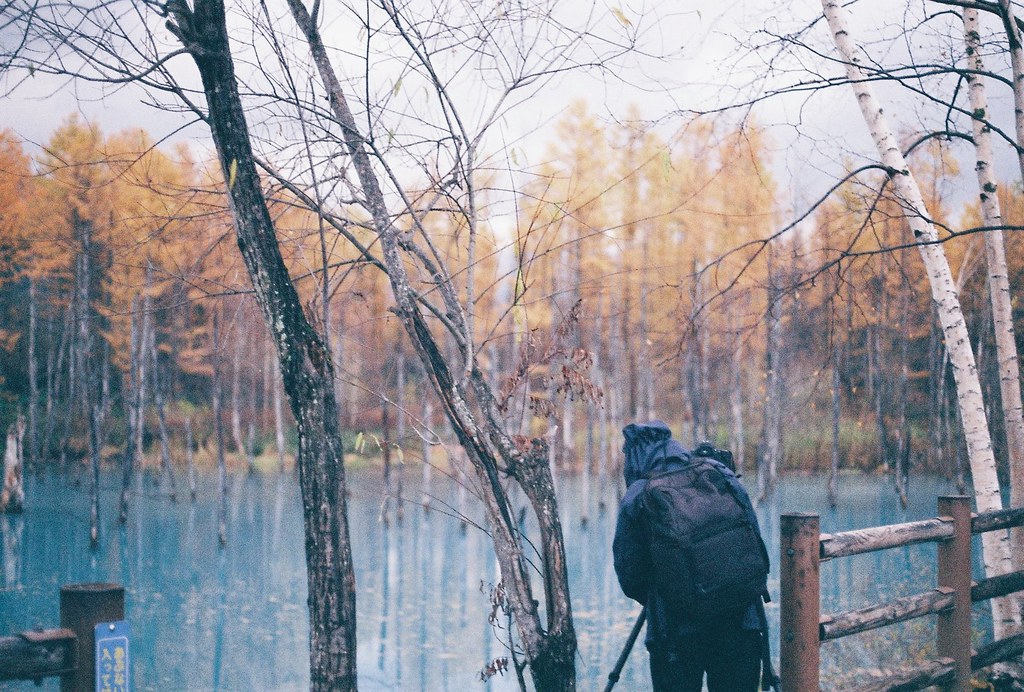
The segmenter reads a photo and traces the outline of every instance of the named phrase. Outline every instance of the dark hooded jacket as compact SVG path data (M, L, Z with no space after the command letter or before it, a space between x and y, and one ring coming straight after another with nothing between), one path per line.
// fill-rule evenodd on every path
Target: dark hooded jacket
M671 648L672 642L682 636L698 632L702 624L669 612L661 595L651 584L652 567L641 497L646 481L652 474L683 467L689 463L690 455L678 442L672 439L670 428L660 420L644 424L630 424L624 428L624 472L627 489L621 502L613 545L614 565L623 593L648 607L646 643L649 648ZM713 462L719 466L754 526L758 526L757 518L745 489L733 473L723 465ZM761 611L757 602L748 607L737 625L744 629L763 630Z

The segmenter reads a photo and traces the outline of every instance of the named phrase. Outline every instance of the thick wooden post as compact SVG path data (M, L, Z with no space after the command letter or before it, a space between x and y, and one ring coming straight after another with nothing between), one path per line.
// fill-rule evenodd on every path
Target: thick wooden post
M938 498L938 515L954 518L954 537L940 543L938 549L938 586L953 588L955 596L953 608L938 615L937 645L939 656L951 658L955 661L954 675L951 681L941 688L946 692L959 692L970 690L971 662L971 522L970 499L965 496L948 496Z
M124 588L118 584L98 583L88 583L62 586L60 592L60 626L72 630L77 637L77 667L73 673L61 677L61 692L93 692L95 685L95 640L94 627L96 623L120 621L124 619Z
M812 514L794 513L781 515L780 572L780 669L783 689L788 691L815 692L819 690L819 663L820 578L819 569L820 531L819 516Z

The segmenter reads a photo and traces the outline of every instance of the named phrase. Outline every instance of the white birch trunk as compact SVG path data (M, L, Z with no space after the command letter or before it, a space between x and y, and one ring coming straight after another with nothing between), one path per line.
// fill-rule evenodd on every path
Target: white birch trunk
M1008 30L1009 48L1013 81L1013 89L1015 112L1015 134L1018 147L1018 160L1022 177L1024 181L1024 150L1019 148L1024 141L1024 37L1016 22L1015 14L1012 3L1008 0L999 0L999 5L1003 14L1004 23Z
M980 39L977 10L964 8L963 19L969 69L978 71L966 73L971 110L976 116L972 121L976 155L976 170L980 192L980 202L985 225L993 229L984 234L989 288L999 374L1000 392L1006 433L1011 492L1010 505L1019 507L1024 501L1024 411L1022 405L1019 367L1013 321L1011 298L1003 234L1001 211L997 195L991 131L983 119L988 116L988 104L984 82L980 75L984 68L980 50ZM1014 63L1018 142L1022 141L1024 114L1021 110L1020 94L1022 85L1017 79L1021 49L1018 41L1011 54L1019 54ZM1024 569L1024 530L1018 528L1010 531L1014 569ZM1021 598L1016 596L1018 613ZM1024 175L1024 159L1022 159L1022 175ZM1017 29L1016 39L1021 35Z
M896 194L905 210L907 222L922 256L953 368L958 404L973 477L977 512L995 511L1002 508L996 467L978 374L956 286L948 262L925 207L920 190L900 150L866 75L861 67L864 57L850 35L846 11L837 0L823 0L824 13L846 68L864 118L883 163L889 170ZM983 535L983 560L987 576L995 576L1012 571L1011 549L1006 532L988 532ZM994 635L998 640L1019 625L1020 615L1006 599L992 600Z

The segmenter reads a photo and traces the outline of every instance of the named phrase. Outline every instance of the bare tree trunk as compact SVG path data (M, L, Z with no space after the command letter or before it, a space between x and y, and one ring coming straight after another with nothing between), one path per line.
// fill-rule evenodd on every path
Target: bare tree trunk
M254 475L257 471L255 460L255 422L251 417L248 422L247 430L246 447L247 468L249 475Z
M282 401L282 385L280 369L278 362L274 358L273 371L273 402L275 433L275 440L278 457L278 467L280 472L285 471L285 437L283 420Z
M404 349L401 345L398 350L397 363L397 377L396 436L396 449L398 453L398 462L394 470L395 482L395 492L396 518L399 523L404 517L403 495L404 467L404 452L403 447L406 434L406 398L405 394L406 382L406 361Z
M29 293L28 358L29 393L28 410L28 444L27 465L29 469L35 469L38 462L38 414L39 392L36 333L37 329L37 286L35 277L29 276Z
M136 439L136 430L139 425L140 410L139 401L140 348L142 341L139 326L139 300L136 295L131 302L129 377L128 387L123 396L127 421L127 430L122 461L122 483L119 506L119 520L121 524L126 524L128 516L128 496L134 469L137 444Z
M432 500L432 478L431 445L428 436L432 435L433 415L432 397L428 391L423 392L423 423L424 429L421 441L422 445L421 451L423 463L421 485L421 503L424 511L429 510Z
M195 0L190 4L177 2L167 8L171 15L168 25L193 57L201 76L207 101L211 130L228 191L238 243L266 324L274 336L284 384L298 428L298 464L304 516L310 626L310 688L316 692L356 690L356 610L355 579L350 543L343 455L331 355L307 319L280 252L256 169L230 51L223 3L216 0Z
M145 410L147 398L147 387L149 380L147 373L147 364L149 363L150 345L153 340L152 317L151 311L152 305L151 295L153 266L151 261L147 261L147 265L142 304L142 321L138 354L138 370L136 384L136 421L135 436L136 448L135 459L140 468L143 467L145 458L143 445L145 424Z
M984 81L981 76L985 68L981 56L977 9L964 8L963 19L969 71L965 74L969 87L976 158L976 169L984 224L992 229L984 233L988 274L988 282L999 371L999 386L1005 426L1010 477L1010 507L1024 506L1024 411L1022 404L1019 368L1004 240L1001 228L1003 222L997 194L997 184L993 168L993 149L990 129L982 119L989 113ZM1001 0L1000 4L1007 16L1011 28L1011 56L1014 74L1014 91L1018 142L1024 142L1024 52L1020 42L1021 37L1009 0ZM1016 528L1011 531L1011 550L1016 570L1024 569L1024 529ZM1024 179L1024 152L1018 151L1022 177Z
M99 488L101 453L104 436L103 431L104 424L102 407L98 402L93 404L92 414L89 418L89 448L91 461L90 530L91 545L94 550L98 546L100 535Z
M880 464L888 471L893 466L893 462L889 440L889 434L884 403L889 400L888 375L882 371L880 325L870 324L867 331L868 346L871 359L875 364L869 375L872 381L870 390L874 393L872 403L874 408Z
M745 350L739 322L737 300L735 296L729 303L732 320L730 332L733 371L729 397L732 421L731 447L734 454L737 473L742 474L746 468L744 419L743 412L744 365Z
M782 292L777 285L778 278L769 256L769 283L767 295L765 370L766 369L764 417L757 470L757 497L759 501L766 499L773 492L782 450L782 395L783 391L782 378L782 330L780 313L781 309Z
M227 521L227 488L225 450L221 405L222 385L222 365L220 335L220 317L219 312L214 310L212 330L213 349L212 408L216 446L216 458L218 478L218 541L221 546L226 545L227 541L226 525Z
M187 476L189 486L191 502L195 502L197 494L197 481L194 463L194 450L193 452L194 440L191 421L191 417L185 417L184 423Z
M908 503L911 444L912 444L910 424L907 414L907 403L909 384L909 339L905 337L900 340L900 374L897 405L898 415L898 432L899 436L895 464L896 489L902 509L907 509ZM904 308L908 307L906 298L910 290L910 286L905 286L901 297Z
M841 379L840 372L842 351L838 336L838 330L833 330L832 337L832 357L831 361L832 379L831 395L832 399L832 432L830 474L828 484L828 497L830 506L835 508L838 503L840 455L841 390Z
M158 427L160 439L161 469L161 478L168 482L170 490L169 495L171 502L177 502L176 481L171 464L170 451L164 403L164 399L166 383L165 381L166 375L161 375L154 342L152 358L153 364L154 396L158 417Z
M959 407L972 472L977 511L982 512L1002 509L996 466L979 379L955 283L941 244L937 243L937 234L929 219L919 188L902 155L866 75L861 67L864 57L850 35L846 11L834 0L823 0L823 7L836 44L846 64L848 76L883 163L889 171L897 195L906 212L906 218L923 260L941 322L954 373ZM995 576L1013 571L1009 536L1004 532L987 532L982 538L984 562L987 576ZM994 635L998 639L1020 626L1020 616L1011 600L995 598L992 602Z
M457 341L466 366L452 371L415 297L400 249L413 249L412 239L401 238L392 221L363 139L328 58L315 21L300 0L288 0L292 14L308 42L328 94L332 110L339 123L378 237L396 305L395 310L421 359L448 418L478 477L508 603L513 613L519 635L537 690L575 691L575 658L577 647L571 611L563 537L546 450L535 441L529 450L520 449L506 430L494 396L476 362L470 342L473 338L452 281L443 268L428 262L447 313L456 320L450 333ZM528 497L539 524L541 563L547 617L542 622L517 524L512 515L509 499L499 475L500 462ZM428 256L423 253L414 255L421 263Z
M390 508L392 497L391 458L390 419L390 406L386 399L381 400L381 434L380 447L382 458L383 495L382 499L379 519L387 526L390 522Z
M231 432L236 453L244 453L245 447L242 437L241 428L240 403L240 385L241 353L243 345L242 327L241 320L243 311L239 310L239 319L236 319L233 331L234 342L232 365L231 414Z
M43 462L49 462L53 448L52 436L55 428L56 416L54 411L55 401L60 396L63 365L63 357L68 329L66 325L70 315L70 307L66 312L65 326L61 331L60 340L55 340L53 333L53 327L54 319L49 321L48 331L50 343L47 356L46 388L45 423L41 443L40 456Z
M14 423L9 426L7 430L3 469L3 486L0 492L0 513L14 514L23 512L25 500L24 483L24 450L23 443L26 425L24 417L19 414Z

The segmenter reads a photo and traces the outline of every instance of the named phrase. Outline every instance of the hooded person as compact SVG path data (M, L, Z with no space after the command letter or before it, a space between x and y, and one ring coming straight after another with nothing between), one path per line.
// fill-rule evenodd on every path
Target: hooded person
M647 629L645 641L649 653L653 689L657 692L701 692L705 673L709 692L752 692L759 687L762 650L762 633L766 628L760 597L755 599L747 607L703 619L688 616L670 607L653 578L652 553L643 499L647 482L653 475L684 468L691 463L691 454L672 438L670 428L660 420L647 423L627 425L623 430L624 473L627 489L621 501L613 545L614 565L623 593L647 607ZM757 519L747 493L733 472L717 461L711 461L718 469L753 526L757 528Z

